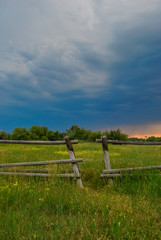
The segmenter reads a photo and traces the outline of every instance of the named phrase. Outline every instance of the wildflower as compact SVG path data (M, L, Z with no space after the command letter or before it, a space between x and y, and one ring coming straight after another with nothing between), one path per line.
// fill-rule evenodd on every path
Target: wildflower
M17 186L18 184L17 180L13 185L13 186Z
M39 201L44 201L44 198L39 198Z

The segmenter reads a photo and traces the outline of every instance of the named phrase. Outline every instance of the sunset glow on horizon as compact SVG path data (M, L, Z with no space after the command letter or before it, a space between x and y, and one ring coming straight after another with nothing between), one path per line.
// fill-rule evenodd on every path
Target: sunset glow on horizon
M161 137L161 134L151 134L147 135L144 134L140 135L132 135L127 137L130 138L141 138L145 139L152 136L157 137Z
M119 128L123 131L121 132L123 132L127 133L129 137L130 138L134 137L139 138L147 138L153 136L157 137L161 137L161 124L160 122L158 123L145 124L130 126L123 126Z

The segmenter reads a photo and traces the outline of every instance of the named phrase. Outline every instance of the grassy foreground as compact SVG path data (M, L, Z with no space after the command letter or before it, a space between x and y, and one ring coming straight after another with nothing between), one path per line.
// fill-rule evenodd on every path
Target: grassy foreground
M102 240L109 239L161 239L161 177L152 174L147 176L143 173L137 174L133 177L124 177L120 179L115 179L112 188L108 185L108 181L100 178L100 174L104 168L103 155L100 143L82 143L74 146L75 153L77 158L83 158L83 163L79 163L79 167L82 177L84 188L82 189L77 186L76 182L71 180L54 178L48 179L17 177L8 177L0 176L0 240L12 239L21 240L44 239L48 240L53 239L98 239ZM44 146L22 145L14 145L0 144L0 163L11 162L17 162L38 161L60 159L68 159L69 157L65 146ZM154 165L161 165L161 146L119 146L109 145L109 149L112 168L131 167ZM52 171L59 172L64 172L71 169L70 163L66 166L50 167ZM149 173L159 173L159 171L152 171Z

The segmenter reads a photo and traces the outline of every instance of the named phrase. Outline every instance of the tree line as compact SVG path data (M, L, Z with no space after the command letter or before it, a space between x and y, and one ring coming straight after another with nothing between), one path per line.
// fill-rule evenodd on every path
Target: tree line
M46 141L63 140L66 135L67 135L72 139L76 139L84 141L94 142L97 139L101 138L101 136L106 135L108 139L115 140L124 140L124 141L128 140L128 135L123 133L122 133L120 129L102 132L100 131L96 131L88 130L83 127L81 129L78 125L74 125L68 129L67 128L65 132L59 132L59 130L53 131L47 127L43 126L33 125L28 131L26 127L17 127L14 129L12 133L7 133L4 131L0 131L0 139L7 140L41 140Z
M103 137L104 135L110 140L121 140L125 141L129 140L136 141L150 141L154 142L156 141L160 142L161 141L161 137L158 137L152 136L148 138L142 139L144 138L128 138L128 134L122 133L120 129L101 132L102 131L96 131L88 130L83 127L80 128L78 125L74 125L68 129L67 128L65 132L59 132L59 130L53 131L48 128L49 127L43 126L33 125L28 131L26 127L16 127L13 131L12 133L7 133L4 131L0 131L0 139L3 140L39 140L48 141L63 140L66 135L67 135L72 139L77 139L83 141L93 142L97 139L100 139L102 135Z
M161 142L161 137L157 137L153 136L147 137L145 135L145 138L135 138L137 137L132 138L128 138L129 141L143 141L156 142Z

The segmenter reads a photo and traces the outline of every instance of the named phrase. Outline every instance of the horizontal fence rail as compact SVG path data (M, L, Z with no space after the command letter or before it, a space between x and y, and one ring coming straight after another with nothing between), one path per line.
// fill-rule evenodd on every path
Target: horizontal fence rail
M103 173L114 173L125 172L130 171L145 170L160 169L161 169L161 166L150 166L146 167L141 167L129 168L115 169L107 170L103 170Z
M0 140L0 145L1 143L14 144L29 144L33 145L31 144L36 145L59 145L66 144L66 141L62 140L63 141L32 141L16 140ZM78 144L78 140L71 140L71 142L70 140L71 144Z
M78 162L82 162L84 160L80 159L69 159L65 160L51 160L47 161L31 162L15 163L8 163L0 164L0 168L7 167L25 166L32 166L45 165L60 164L74 163Z
M114 173L116 174L101 174L101 177L110 178L118 177L129 176L134 176L134 174L127 174L129 175L125 174L127 175L124 174L124 175L120 173L121 174ZM149 176L153 176L153 174L145 174L143 175ZM161 176L161 174L155 174L155 176ZM140 173L139 176L141 176Z
M161 142L151 142L137 141L127 141L113 140L107 140L107 143L118 144L122 144L137 145L161 145ZM96 139L96 142L101 143L102 143L102 139Z
M76 176L73 174L49 174L33 173L25 173L9 172L0 172L0 175L11 176L21 176L36 177L47 177L45 178L51 177L55 177L53 176L57 177L61 177L74 178L80 178L80 176Z
M37 173L35 172L42 173L49 173L53 171L52 169L16 169L18 168L14 169L16 168L12 169L0 168L0 172L20 172L33 173Z

